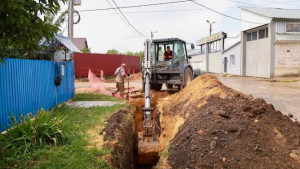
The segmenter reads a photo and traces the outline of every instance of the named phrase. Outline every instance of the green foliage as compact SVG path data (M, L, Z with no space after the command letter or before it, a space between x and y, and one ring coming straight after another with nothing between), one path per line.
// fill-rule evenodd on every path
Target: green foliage
M49 11L48 10L45 14L46 19L47 17L47 23L50 24L57 26L59 28L61 28L62 25L62 24L66 22L67 18L68 10L66 10L61 13L60 14L57 18L58 19L54 19L56 18L56 14L53 14ZM59 29L58 33L63 34L64 30Z
M118 50L114 49L109 49L111 50L107 50L106 54L120 54L120 52Z
M40 147L31 152L29 152L25 155L21 154L19 155L6 152L1 150L4 146L0 145L0 164L0 168L17 168L21 169L26 168L55 168L66 169L73 168L80 169L112 168L108 162L103 158L106 154L110 154L113 150L109 147L104 147L101 151L95 148L87 149L89 144L88 139L90 136L87 130L94 129L96 125L102 129L106 124L106 122L114 112L126 106L125 104L119 104L108 107L94 107L88 108L68 107L65 103L60 106L57 106L48 113L51 114L51 118L66 117L61 121L60 125L63 129L65 135L68 139L68 143L62 146Z
M39 41L44 37L49 40L60 30L57 25L50 23L49 19L44 15L49 12L53 15L57 14L60 8L60 2L64 3L68 0L48 0L50 1L42 0L37 1L33 0L1 0L0 7L0 60L2 60L6 57L18 57L22 56L25 57L34 56L41 48L39 45Z
M85 46L85 48L81 50L81 52L86 53L91 53L91 48L86 48Z
M15 154L26 154L33 151L34 149L42 147L46 147L60 145L67 143L68 139L65 135L65 133L63 129L60 125L63 120L63 118L59 116L57 117L52 117L51 113L47 111L40 110L36 115L33 121L31 114L27 114L27 116L20 116L20 122L18 122L16 118L12 115L11 116L12 121L11 124L11 129L5 134L0 134L0 144L2 148L3 146L5 151Z
M120 53L118 50L114 49L111 49L107 51L107 54L121 54L133 56L139 56L140 58L140 69L142 69L142 63L144 55L144 51L140 51L136 52L128 51L124 53Z

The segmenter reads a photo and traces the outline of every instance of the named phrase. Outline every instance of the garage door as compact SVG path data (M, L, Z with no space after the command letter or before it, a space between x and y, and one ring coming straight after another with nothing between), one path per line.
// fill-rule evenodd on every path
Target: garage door
M263 77L269 78L270 76L270 42L269 38L265 38L259 39L256 38L255 40L247 41L246 44L246 76Z

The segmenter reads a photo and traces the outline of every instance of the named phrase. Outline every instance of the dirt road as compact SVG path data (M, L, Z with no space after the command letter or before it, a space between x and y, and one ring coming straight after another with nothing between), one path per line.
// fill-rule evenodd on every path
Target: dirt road
M284 114L288 114L290 113L294 115L294 117L300 120L300 103L299 105L300 97L300 82L300 78L277 78L275 82L268 79L257 78L251 77L224 77L218 76L219 80L226 85L234 89L242 92L246 94L251 94L257 98L263 98L266 102L274 105L275 109L279 110Z

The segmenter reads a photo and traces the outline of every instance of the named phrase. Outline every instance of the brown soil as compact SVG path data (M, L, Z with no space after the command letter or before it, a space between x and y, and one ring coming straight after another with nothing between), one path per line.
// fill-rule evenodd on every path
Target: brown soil
M222 85L214 76L204 74L195 79L185 88L180 92L165 98L158 103L158 108L161 112L161 126L163 131L159 140L160 151L168 152L160 160L157 168L262 168L300 168L300 126L295 123L280 112L275 110L273 106L268 104L263 99L256 99L251 96L243 94L232 89Z
M105 140L107 146L111 148L112 148L112 155L110 160L113 166L113 167L123 169L135 168L136 160L137 147L136 142L136 134L134 126L134 122L132 116L133 116L132 109L129 107L126 108L118 111L112 115L108 121L108 123L102 132L104 135L104 142Z

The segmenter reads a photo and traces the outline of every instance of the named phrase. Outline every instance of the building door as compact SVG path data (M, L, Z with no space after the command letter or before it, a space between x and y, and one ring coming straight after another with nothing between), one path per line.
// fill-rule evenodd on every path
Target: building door
M245 75L248 76L261 77L268 78L271 76L270 73L270 63L271 51L270 46L271 48L270 40L267 35L268 34L261 34L261 30L257 31L257 30L246 34L248 35L247 36L246 49L246 53L245 64L246 62L245 69Z
M227 57L224 57L224 73L227 73L227 65L228 61Z

